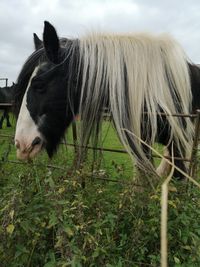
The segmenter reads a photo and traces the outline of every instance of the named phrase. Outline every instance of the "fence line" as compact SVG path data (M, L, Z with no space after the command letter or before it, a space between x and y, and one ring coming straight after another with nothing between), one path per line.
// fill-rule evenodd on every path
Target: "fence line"
M176 158L173 159L182 161L189 162L189 170L188 174L192 177L195 175L197 164L197 155L199 139L200 129L200 110L196 110L196 114L173 114L157 113L158 116L171 116L182 117L186 118L195 119L194 128L195 126L195 133L192 148L191 154L190 158L174 157ZM77 148L81 147L83 148L101 151L116 153L127 153L127 151L120 149L105 148L101 147L83 146L78 145L77 142L78 138L77 137L77 130L76 123L75 120L72 124L72 128L73 144L69 143L61 142L61 144L65 144L67 146L73 146L76 154ZM10 103L0 103L0 109L6 107L10 107L13 105ZM11 135L4 134L0 134L0 136L12 138L14 137ZM105 113L104 117L110 117L110 115L111 114ZM167 156L163 157L170 160L172 160L172 158ZM156 155L151 155L155 158L160 158L160 157ZM145 111L144 114L146 113Z
M127 154L127 151L125 150L120 149L116 149L101 147L84 146L81 146L77 144L74 144L65 142L61 142L60 144L72 147L74 147L77 152L76 148L84 148L88 149L101 151L103 152L107 152L120 153ZM174 157L173 158L176 160L184 161L189 162L192 160L190 158ZM0 136L10 138L14 138L14 136L13 135L5 134L0 134ZM157 155L153 154L152 157L155 158L161 158ZM170 160L172 158L168 156L162 156L165 158Z
M5 81L6 88L8 85L8 78L0 78L0 81Z

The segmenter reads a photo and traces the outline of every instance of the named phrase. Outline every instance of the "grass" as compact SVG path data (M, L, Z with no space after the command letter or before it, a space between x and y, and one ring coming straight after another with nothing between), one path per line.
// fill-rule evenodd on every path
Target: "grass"
M89 163L85 164L81 170L73 171L74 149L61 145L55 157L50 161L44 153L31 163L27 164L16 164L8 162L16 160L12 138L4 138L0 137L0 225L0 267L63 267L67 266L78 267L84 266L107 267L137 267L160 266L160 184L157 185L155 190L149 187L135 187L133 180L133 167L128 155L105 152L101 161L100 169L93 172ZM170 185L168 225L169 253L169 266L182 267L194 267L200 266L200 232L199 228L200 214L200 193L198 189L183 182L173 181ZM107 136L104 143L104 147L122 148L112 128L105 122L102 136ZM14 128L8 129L4 128L0 133L13 135ZM108 182L97 178L113 179L127 182L123 183ZM67 140L71 142L71 129L67 135ZM52 168L46 165L53 165L61 168ZM82 188L83 178L86 186Z

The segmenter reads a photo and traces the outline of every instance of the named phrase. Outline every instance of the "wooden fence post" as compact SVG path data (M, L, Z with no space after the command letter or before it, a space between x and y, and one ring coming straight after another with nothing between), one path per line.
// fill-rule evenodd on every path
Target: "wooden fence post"
M194 178L197 166L197 155L199 139L200 129L200 110L197 110L196 113L195 126L195 132L193 144L192 149L190 161L189 171L189 175L193 178Z

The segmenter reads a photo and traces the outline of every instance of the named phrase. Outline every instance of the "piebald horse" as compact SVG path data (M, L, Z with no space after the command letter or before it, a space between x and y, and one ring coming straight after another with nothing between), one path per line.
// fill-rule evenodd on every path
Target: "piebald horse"
M102 111L104 107L108 108L111 114L112 120L120 140L131 157L136 160L138 167L154 170L151 160L151 151L141 140L152 146L156 141L167 147L169 154L175 157L190 155L194 131L192 120L169 115L180 113L188 114L193 113L200 105L200 69L190 61L180 45L168 34L155 35L149 34L101 34L94 33L86 35L78 39L67 39L63 42L60 41L55 29L49 22L45 22L43 37L43 41L27 60L22 68L17 81L16 103L18 103L18 117L15 136L15 142L18 158L25 160L35 157L44 147L50 157L54 154L65 132L78 113L81 117L80 128L80 144L83 150L88 143L90 138L97 146L100 128L103 116ZM185 172L187 168L183 162L175 159L175 165ZM173 176L183 178L182 174L175 169Z

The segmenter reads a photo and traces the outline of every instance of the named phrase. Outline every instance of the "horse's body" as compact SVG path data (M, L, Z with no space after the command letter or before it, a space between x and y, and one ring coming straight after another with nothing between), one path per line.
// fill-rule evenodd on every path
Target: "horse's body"
M66 129L77 114L81 113L81 133L80 140L82 145L86 145L91 137L96 145L102 116L102 109L106 106L110 110L116 130L123 144L131 156L135 157L140 166L152 169L150 161L150 150L140 142L144 140L150 146L156 141L168 147L170 155L177 157L184 156L190 152L193 135L193 126L191 121L171 116L159 116L157 112L163 112L167 114L194 112L199 106L200 94L199 89L200 73L199 68L188 62L183 50L171 37L164 35L159 36L143 35L91 35L78 40L67 40L64 44L60 44L55 30L52 25L46 22L44 32L44 47L37 50L32 54L23 67L18 79L18 100L21 107L17 123L15 139L19 159L33 158L44 146L50 157L54 153ZM176 165L185 171L185 165L180 161L175 161ZM175 171L174 176L181 177L180 173Z
M0 103L5 104L12 104L14 100L14 95L15 85L14 82L12 86L0 87ZM4 119L6 119L7 125L7 127L11 127L11 124L9 118L9 113L11 109L11 107L9 106L2 106L1 108L3 111L3 113L0 120L0 130L2 127Z

